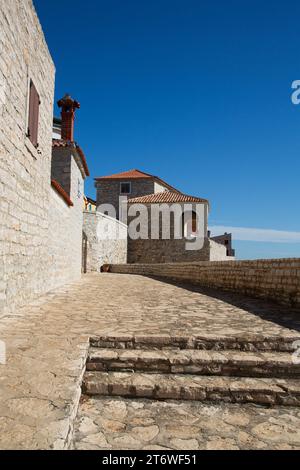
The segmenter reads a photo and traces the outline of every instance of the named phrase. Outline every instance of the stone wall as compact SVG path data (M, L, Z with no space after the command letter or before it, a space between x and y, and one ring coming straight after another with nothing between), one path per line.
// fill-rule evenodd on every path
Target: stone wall
M52 127L55 69L37 16L31 0L0 0L0 7L0 312L28 302L38 294L48 289L49 259L47 246L49 225L48 216L50 197L50 174L52 143ZM30 78L34 83L41 98L38 139L39 145L37 150L26 137L29 88Z
M110 204L114 206L116 211L116 218L119 219L119 197L121 196L120 191L120 184L123 182L131 182L131 193L127 196L131 198L146 195L154 193L154 180L150 179L125 179L123 180L119 179L115 180L111 179L106 180L96 181L95 185L97 189L97 207L101 204ZM108 214L112 216L114 214Z
M177 281L182 281L202 286L215 288L237 292L241 294L273 300L291 307L300 308L300 258L293 259L282 259L237 261L160 264L111 265L111 271L115 273L125 273L159 277Z
M85 211L83 215L83 264L85 272L95 271L99 272L101 267L104 264L119 263L126 263L127 259L127 226L117 220L98 212L93 212Z
M157 239L154 238L151 227L151 209L154 204L143 204L143 211L137 214L138 220L142 228L141 233L141 238L135 239L131 236L130 229L130 223L137 217L129 211L139 209L139 204L128 204L128 223L129 227L128 246L128 263L161 263L191 261L208 261L210 254L210 247L209 240L206 238L201 249L191 249L187 249L187 240L183 237L179 239L174 237L174 216L172 212L172 207L176 208L176 206L181 207L182 214L187 205L182 203L172 204L164 204L160 205L161 209L165 206L170 208L170 218L165 214L160 216L159 220L153 222L153 227L157 227ZM203 233L207 234L207 206L204 205ZM168 225L170 237L167 239L163 232ZM191 211L195 211L197 204L189 204ZM182 225L182 235L183 233L183 221L181 217L178 224ZM192 241L188 242L190 248L192 247Z
M82 237L83 177L75 157L69 152L67 173L68 177L68 193L73 203L71 208L51 185L52 131L55 69L38 19L31 0L0 0L0 314L11 311L54 288L79 278L81 274L82 250ZM26 136L28 107L29 84L31 78L40 96L38 136L38 148L34 147Z
M72 155L70 158L70 197L73 203L72 207L68 206L60 195L52 187L50 196L49 211L48 253L50 268L48 274L48 282L47 289L49 290L80 278L82 265L82 236L83 216L82 212L83 202L83 194L78 193L78 184L83 185L83 179L79 168Z
M72 153L70 152L70 148L53 148L52 156L51 169L51 179L55 179L70 197L71 191L71 163Z
M161 239L157 240L153 239L145 240L142 239L132 240L129 236L128 241L128 263L159 263L182 262L187 261L192 262L209 260L209 241L207 238L204 242L204 247L200 250L186 250L186 239L175 239L165 240Z

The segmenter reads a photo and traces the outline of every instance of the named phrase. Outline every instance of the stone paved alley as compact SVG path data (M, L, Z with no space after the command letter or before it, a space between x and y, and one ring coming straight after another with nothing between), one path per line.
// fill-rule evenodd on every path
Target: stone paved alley
M231 294L222 294L173 284L139 276L111 274L88 274L80 281L50 293L23 309L0 318L0 339L7 344L7 364L0 366L0 449L99 448L184 448L278 448L300 448L300 408L288 407L263 408L254 405L220 404L203 404L196 402L167 402L106 397L100 398L81 397L81 384L89 346L89 337L97 335L195 335L234 338L258 337L300 339L300 315L284 308L256 300L251 300Z

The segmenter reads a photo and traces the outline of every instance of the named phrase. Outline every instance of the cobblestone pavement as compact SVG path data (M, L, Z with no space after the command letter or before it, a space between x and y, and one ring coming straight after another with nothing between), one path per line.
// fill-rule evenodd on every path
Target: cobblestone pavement
M66 448L71 443L73 426L81 391L80 386L88 350L88 340L91 335L139 334L210 334L226 336L242 336L257 335L298 337L300 329L300 316L283 308L233 295L222 295L212 292L207 295L196 290L138 276L111 274L85 275L80 281L52 292L13 314L0 317L0 340L5 342L7 350L7 363L0 366L0 449L24 449Z
M142 449L157 450L161 449L190 450L242 450L255 449L268 450L272 449L285 450L300 449L300 409L281 407L271 409L250 405L205 405L198 402L162 401L101 398L89 399L82 397L80 408L75 428L75 437L74 448L78 450L117 449Z

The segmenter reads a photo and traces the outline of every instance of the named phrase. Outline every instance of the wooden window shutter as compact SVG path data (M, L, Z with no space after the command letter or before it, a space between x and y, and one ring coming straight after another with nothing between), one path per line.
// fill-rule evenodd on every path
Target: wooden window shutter
M195 233L197 232L197 216L195 212L193 212L192 215L192 232Z
M38 133L39 117L39 113L40 99L37 91L33 82L31 80L30 85L29 105L28 124L28 136L32 144L36 147L38 147Z

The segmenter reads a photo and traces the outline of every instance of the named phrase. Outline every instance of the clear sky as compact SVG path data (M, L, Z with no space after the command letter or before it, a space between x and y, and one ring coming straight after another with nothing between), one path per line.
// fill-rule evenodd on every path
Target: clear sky
M158 175L187 194L209 198L211 203L210 224L216 234L225 228L233 229L238 258L250 258L300 256L300 220L299 211L300 189L300 107L291 103L291 83L300 78L300 1L219 0L34 0L57 69L56 82L56 100L67 91L82 104L76 119L76 139L85 151L92 176L86 184L87 195L96 196L92 178L134 168Z

